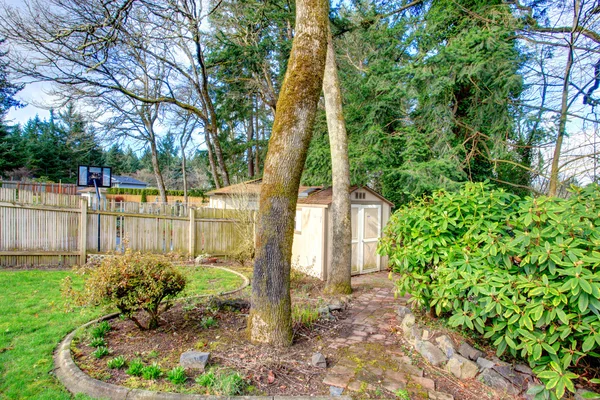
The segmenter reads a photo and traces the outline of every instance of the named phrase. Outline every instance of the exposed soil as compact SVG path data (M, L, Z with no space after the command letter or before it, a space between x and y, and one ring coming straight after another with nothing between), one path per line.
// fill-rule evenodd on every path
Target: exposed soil
M358 399L387 399L396 398L389 384L402 377L396 378L403 368L409 368L408 380L405 384L411 399L426 399L429 395L424 383L414 384L415 374L419 371L424 380L435 380L435 391L452 394L456 400L480 400L501 398L490 388L475 380L460 381L446 371L429 365L417 354L405 345L399 331L395 307L406 299L394 300L391 283L384 272L353 278L353 295L345 299L348 305L341 310L332 312L329 318L321 319L309 328L299 324L295 326L294 343L290 348L282 349L250 344L246 334L247 305L239 310L215 309L208 306L209 299L191 300L176 305L162 316L161 326L155 331L140 331L131 321L118 319L111 321L112 328L105 337L111 353L99 360L90 355L95 349L89 346L90 339L84 333L73 347L74 358L81 368L92 377L113 383L135 388L208 394L208 390L194 382L199 373L190 372L185 385L175 386L163 377L155 381L131 377L122 370L107 369L106 361L121 354L128 360L140 357L147 364L158 363L165 372L178 365L180 355L187 350L207 351L211 353L209 368L236 370L254 387L248 394L295 396L302 395L330 395L330 379L336 379L337 370L343 374L338 377L346 379L347 393ZM323 282L294 274L292 282L292 298L295 305L311 306L313 310L335 301L322 296ZM322 352L327 358L328 369L313 366L310 361L314 352ZM202 321L209 316L218 321L215 327L202 327ZM247 301L250 293L247 289L233 296ZM247 274L250 270L237 268Z
M209 309L208 299L180 303L162 315L160 327L153 331L141 331L129 320L116 319L110 322L112 328L104 337L111 353L99 360L90 354L96 349L88 345L90 340L84 334L73 350L75 360L84 371L94 378L116 384L137 387L157 388L165 390L175 389L164 377L157 382L133 378L126 374L125 369L113 370L106 368L107 360L123 354L128 361L139 357L148 364L157 362L165 372L178 365L181 353L190 350L206 351L212 353L209 365L235 370L251 382L258 394L275 395L329 394L329 388L322 383L326 370L311 366L309 362L314 352L321 351L326 344L324 338L335 336L340 327L339 319L344 318L345 310L332 312L330 318L318 320L311 328L297 324L294 329L294 345L284 351L264 345L253 345L247 340L246 327L248 308L231 311ZM322 289L322 282L308 278L297 283L296 298L300 297L302 304L316 304L323 301L315 296ZM186 384L178 387L177 391L203 393L207 391L193 381L199 373L190 372ZM209 316L217 321L216 327L202 328L202 320ZM144 322L145 317L141 312L138 317Z

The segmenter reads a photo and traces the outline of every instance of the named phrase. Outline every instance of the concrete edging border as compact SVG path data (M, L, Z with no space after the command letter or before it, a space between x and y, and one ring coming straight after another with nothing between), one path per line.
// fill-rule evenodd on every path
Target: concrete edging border
M86 374L77 366L72 357L71 350L71 345L77 331L99 322L113 319L117 317L120 313L112 313L89 322L75 329L64 338L54 352L54 372L61 383L73 394L81 393L99 399L124 400L141 400L145 399L168 400L283 400L287 399L306 400L328 400L332 399L343 400L351 400L349 396L340 396L336 397L324 396L319 397L301 396L290 397L282 396L212 396L159 392L137 389L132 389L100 381L92 378ZM249 285L249 279L242 274L224 267L202 265L206 267L222 269L240 276L244 279L244 283L241 287L229 292L220 293L220 295L232 294L244 289ZM184 298L187 299L207 296L203 295L198 295Z

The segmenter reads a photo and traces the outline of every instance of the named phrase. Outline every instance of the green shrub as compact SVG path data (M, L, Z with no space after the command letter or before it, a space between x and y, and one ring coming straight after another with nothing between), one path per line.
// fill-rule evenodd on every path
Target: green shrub
M110 331L111 327L108 321L102 321L94 326L91 330L91 334L92 338L104 338L106 334Z
M438 192L398 210L392 217L379 246L379 254L390 256L390 264L402 276L396 283L398 292L411 294L413 303L447 317L449 325L474 330L492 342L499 356L506 352L525 358L545 385L545 389L540 388L536 398L562 397L566 389L574 391L573 379L579 377L568 370L587 354L596 357L600 343L600 233L600 188L596 185L573 189L569 200L544 197L522 199L486 184L470 183L457 193Z
M144 365L141 359L133 359L129 364L129 369L125 372L129 375L138 377L142 375L142 372L144 368Z
M107 367L110 369L120 369L124 367L126 362L126 361L123 355L119 356L107 361Z
M184 384L187 379L187 378L184 367L178 366L167 372L167 379L170 381L174 384Z
M100 337L98 338L93 338L90 342L90 346L93 347L97 348L100 347L104 347L106 346L106 342L104 338Z
M141 195L141 202L146 202L147 196L159 196L160 194L159 189L155 188L138 189L130 188L107 188L107 194L120 195ZM205 192L200 189L188 189L188 197L198 197L205 198ZM169 196L184 196L184 190L167 190L166 193Z
M107 347L103 346L102 347L98 347L92 354L95 358L99 359L109 354L109 351Z
M78 295L88 304L107 304L117 308L122 314L129 318L141 329L155 329L158 325L158 318L161 313L170 307L170 301L184 289L186 282L185 276L178 270L164 256L149 254L134 253L128 248L123 256L105 257L99 266L90 269L85 282L84 292ZM143 326L139 320L134 316L139 309L146 311L149 317L147 325Z
M147 380L155 380L162 376L162 371L160 367L157 363L153 363L152 365L146 366L142 368L141 373L143 378Z

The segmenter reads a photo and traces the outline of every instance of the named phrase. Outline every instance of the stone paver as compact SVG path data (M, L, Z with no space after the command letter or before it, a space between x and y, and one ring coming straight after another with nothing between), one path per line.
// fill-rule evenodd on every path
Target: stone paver
M397 312L399 305L406 305L406 298L394 298L393 286L385 274L371 274L353 278L353 286L359 286L352 300L352 304L345 319L339 321L342 326L339 336L332 340L328 347L338 350L341 357L333 367L329 369L323 382L328 385L344 389L344 393L353 392L359 394L368 391L380 391L394 393L401 389L409 391L414 399L427 398L429 391L441 399L452 398L452 396L436 392L436 384L431 378L425 377L423 370L414 365L403 349L401 340L391 328L399 325L402 321ZM371 289L362 289L363 285Z

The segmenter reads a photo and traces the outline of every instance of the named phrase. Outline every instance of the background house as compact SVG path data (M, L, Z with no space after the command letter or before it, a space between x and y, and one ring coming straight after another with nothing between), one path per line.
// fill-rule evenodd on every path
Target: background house
M146 183L131 177L125 176L114 176L114 174L111 178L112 187L117 188L145 189L149 185Z
M296 214L295 229L292 253L292 261L293 267L318 278L325 279L335 256L332 252L332 219L330 211L332 200L332 189L315 186L305 187L300 186ZM387 268L387 258L377 255L376 250L378 241L382 234L382 229L389 220L393 204L379 194L367 187L352 187L349 194L351 200L352 246L352 274L375 272ZM209 208L242 209L257 210L261 184L261 179L250 181L207 192L210 202Z

